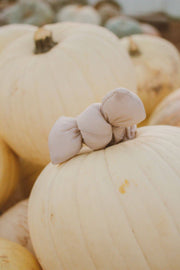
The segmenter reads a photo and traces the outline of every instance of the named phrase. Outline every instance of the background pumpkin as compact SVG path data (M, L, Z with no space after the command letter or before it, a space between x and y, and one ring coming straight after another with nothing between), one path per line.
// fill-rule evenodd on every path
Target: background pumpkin
M31 270L40 270L40 267L34 256L27 250L23 247L17 244L7 240L0 238L0 269L7 270L18 270L22 269Z
M101 23L101 19L99 14L98 13L94 8L90 6L72 5L68 5L63 8L58 12L56 17L58 22L68 21L71 22L77 22L86 23L95 24L99 25Z
M111 31L115 34L120 38L124 37L125 36L129 36L135 34L139 34L143 33L143 31L141 27L141 24L135 20L132 19L127 17L119 16L121 17L118 17L112 18L107 21L105 25L106 28Z
M138 128L137 138L97 151L80 155L58 166L48 165L40 175L31 193L29 205L29 218L30 233L34 248L43 268L47 270L76 269L81 270L102 269L106 270L129 269L139 270L152 269L167 269L180 270L179 252L180 248L180 237L179 233L180 225L180 169L179 165L180 155L180 129L176 127L160 126Z
M151 125L166 125L179 126L180 128L180 89L178 89L171 94L166 97L157 107L153 113L150 117L148 124Z
M28 200L25 200L18 203L7 211L2 215L0 217L0 237L17 243L26 248L31 252L33 253L33 250L30 238L27 220L28 204Z
M6 24L22 23L27 24L32 24L37 26L41 26L47 23L51 23L54 21L54 17L55 15L53 11L50 6L46 3L42 1L38 1L34 0L28 1L22 0L17 3L9 7L8 7L3 11L2 16L3 17Z
M47 1L52 7L55 11L56 11L64 6L68 5L77 4L86 5L87 3L87 1L85 0L47 0Z
M94 8L98 11L101 17L102 24L104 25L108 19L112 18L113 17L119 16L121 11L121 6L116 1L112 0L101 0L96 2L98 3L94 4Z
M141 27L143 34L152 35L157 36L161 36L160 32L154 27L153 26L149 24L141 23Z
M0 27L0 53L12 42L16 39L24 35L25 34L36 30L36 28L35 27L31 25L13 24L12 25L8 25Z
M144 104L146 111L148 117L163 98L176 89L180 86L180 58L178 50L176 49L174 45L162 38L148 35L133 35L133 36L121 39L120 43L126 50L130 55L135 67L138 87L137 92L139 96L142 100Z
M0 79L1 83L0 98L0 124L1 128L0 132L3 137L14 150L22 157L34 163L45 165L49 162L48 142L48 135L51 128L54 123L61 115L74 116L81 112L90 104L94 102L98 102L109 90L120 86L131 89L132 91L136 91L136 82L134 68L128 55L121 47L117 38L108 31L98 26L68 23L63 23L46 26L45 28L52 30L54 41L59 43L46 53L40 53L39 40L44 35L44 31L36 35L37 55L34 54L35 46L33 42L33 34L29 34L19 39L12 43L1 56L0 61ZM47 47L42 48L46 51Z
M5 143L0 139L0 209L2 209L14 191L17 185L18 185L19 175L19 166L18 159L15 155Z

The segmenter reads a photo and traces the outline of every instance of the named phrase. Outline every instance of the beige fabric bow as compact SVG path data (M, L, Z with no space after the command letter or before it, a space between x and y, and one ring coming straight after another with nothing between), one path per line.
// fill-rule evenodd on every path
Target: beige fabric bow
M115 144L128 139L134 139L136 132L136 125L145 119L146 115L144 107L142 102L138 96L132 92L123 88L115 89L105 96L101 103L96 103L91 105L83 112L75 118L67 117L60 117L56 122L52 128L49 135L49 147L51 160L53 164L58 164L65 161L79 153L83 143L93 150L96 150L104 148L109 145Z

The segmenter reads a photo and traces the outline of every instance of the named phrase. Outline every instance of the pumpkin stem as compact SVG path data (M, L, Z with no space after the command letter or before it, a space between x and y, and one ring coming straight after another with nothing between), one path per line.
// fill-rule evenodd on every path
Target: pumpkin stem
M132 38L131 36L129 39L129 54L132 56L139 56L141 53L137 45Z
M51 31L46 29L42 27L41 27L35 32L34 37L35 45L35 49L34 53L36 54L40 54L45 53L51 50L57 43L53 41L52 34L52 32Z

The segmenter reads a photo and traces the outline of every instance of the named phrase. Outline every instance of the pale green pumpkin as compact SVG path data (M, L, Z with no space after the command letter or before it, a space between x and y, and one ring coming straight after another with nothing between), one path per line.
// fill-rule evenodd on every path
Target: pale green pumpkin
M50 6L47 3L39 1L27 1L23 0L9 7L4 10L2 15L3 19L6 24L20 23L29 24L40 26L44 25L44 24L53 22L54 20L54 13Z
M120 38L127 36L129 36L135 34L140 34L143 32L141 26L138 22L127 17L124 17L120 16L118 17L117 17L109 19L105 25L105 27L111 31L115 34Z

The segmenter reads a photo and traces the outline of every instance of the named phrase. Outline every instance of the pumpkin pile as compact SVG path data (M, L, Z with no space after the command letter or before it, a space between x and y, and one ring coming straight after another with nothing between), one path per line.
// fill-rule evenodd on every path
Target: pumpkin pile
M180 270L180 102L180 54L173 44L159 36L158 31L151 26L139 22L122 14L122 7L115 1L101 1L90 5L85 1L51 0L17 0L5 7L2 13L7 25L0 26L0 270L149 270ZM34 16L32 10L36 10L38 15Z

